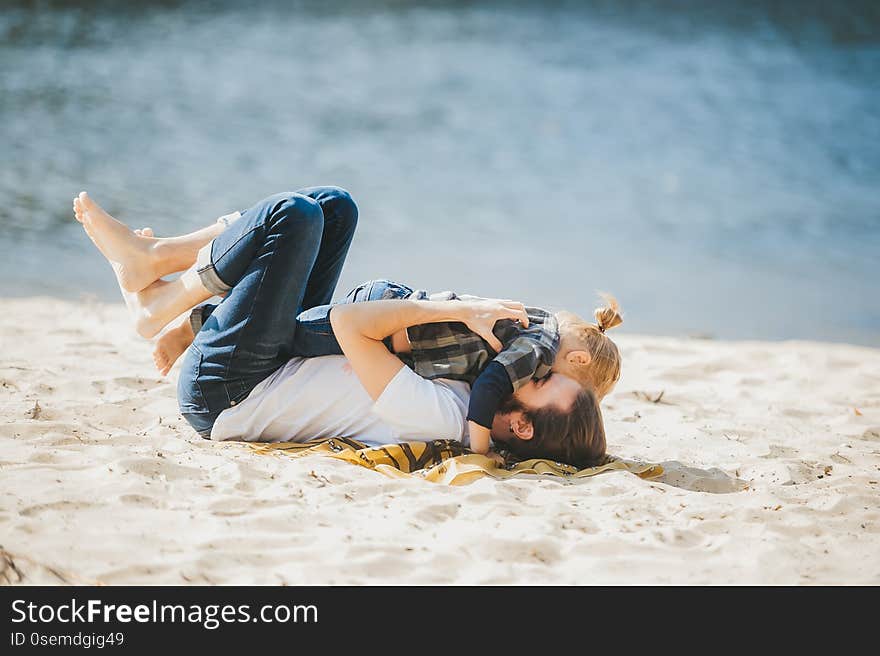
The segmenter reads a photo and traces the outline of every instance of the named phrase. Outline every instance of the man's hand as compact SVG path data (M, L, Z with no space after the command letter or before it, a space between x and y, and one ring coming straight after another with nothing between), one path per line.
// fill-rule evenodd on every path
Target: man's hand
M529 321L524 305L516 301L501 299L481 299L479 300L469 300L453 301L456 313L460 315L459 320L467 325L470 330L484 339L495 352L500 352L503 346L491 330L499 319L511 319L520 322L524 328L528 327Z

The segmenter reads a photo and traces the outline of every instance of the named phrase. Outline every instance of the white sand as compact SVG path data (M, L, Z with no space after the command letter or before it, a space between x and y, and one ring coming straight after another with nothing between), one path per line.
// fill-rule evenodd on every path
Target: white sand
M153 372L148 346L129 331L122 306L31 299L0 301L0 541L0 583L102 582L107 584L254 583L266 584L405 583L880 583L880 349L802 342L740 343L617 335L625 357L623 380L604 406L611 453L663 463L667 474L650 482L620 471L569 483L553 479L484 480L454 489L415 480L396 480L332 459L256 455L239 444L214 444L198 438L178 415L175 399L176 368L166 381Z

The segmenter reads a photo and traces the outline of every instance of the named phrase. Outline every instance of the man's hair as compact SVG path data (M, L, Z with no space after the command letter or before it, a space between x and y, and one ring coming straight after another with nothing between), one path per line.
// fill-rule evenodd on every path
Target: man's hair
M605 455L606 443L603 421L599 405L592 391L582 388L567 413L554 406L535 409L529 409L512 396L503 404L502 412L520 411L533 425L533 437L529 441L515 438L505 443L514 455L525 459L536 458L549 459L566 463L582 468L600 464Z

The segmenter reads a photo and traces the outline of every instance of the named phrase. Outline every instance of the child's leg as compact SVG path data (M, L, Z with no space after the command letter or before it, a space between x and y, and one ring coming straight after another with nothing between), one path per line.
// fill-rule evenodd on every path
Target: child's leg
M174 281L157 280L140 292L133 293L122 290L122 294L133 320L137 333L145 338L151 338L158 334L173 319L214 295L203 284L195 267L191 267Z
M333 332L329 317L331 303L307 309L298 315L296 321L296 329L292 355L308 357L343 354ZM386 280L373 280L362 284L350 292L340 303L350 303L374 300L401 299L407 297L414 291L408 286ZM386 343L391 349L390 338Z

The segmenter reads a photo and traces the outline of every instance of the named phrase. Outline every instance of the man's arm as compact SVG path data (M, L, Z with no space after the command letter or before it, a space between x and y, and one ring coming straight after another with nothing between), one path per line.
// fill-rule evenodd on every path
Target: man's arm
M333 305L330 314L330 322L339 345L368 394L376 401L404 364L386 348L382 340L398 331L414 325L451 321L462 322L488 342L493 349L501 350L501 345L491 330L498 319L514 319L528 326L528 317L522 304L507 300L447 301L380 300L367 302Z

